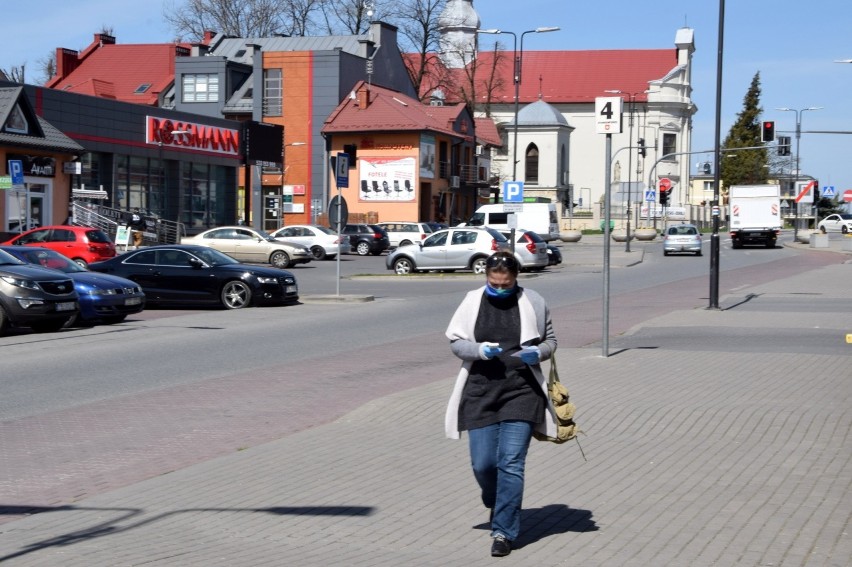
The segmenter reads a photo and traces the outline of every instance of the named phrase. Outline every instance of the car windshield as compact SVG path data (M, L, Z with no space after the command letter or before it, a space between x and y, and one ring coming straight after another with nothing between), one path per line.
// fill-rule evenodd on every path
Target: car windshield
M210 266L220 266L225 265L238 264L239 262L230 256L217 250L210 248L189 249L189 252L196 256Z
M85 233L87 237L90 242L103 243L107 243L111 242L108 236L103 231L99 230L90 230Z
M852 220L852 214L839 214L840 217L845 220Z
M336 231L334 231L327 227L321 226L314 226L313 228L328 235L337 235Z
M27 263L22 261L8 253L0 249L0 265L22 265Z
M72 260L59 253L52 250L37 248L27 248L20 249L17 253L24 257L27 262L67 273L72 273L87 272L88 270L82 267Z
M490 227L485 227L484 230L486 230L497 242L502 243L507 243L508 239L502 234L498 231Z

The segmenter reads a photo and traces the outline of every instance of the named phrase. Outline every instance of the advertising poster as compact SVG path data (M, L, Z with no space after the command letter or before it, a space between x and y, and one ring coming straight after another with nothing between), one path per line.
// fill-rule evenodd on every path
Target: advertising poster
M402 202L415 201L415 169L416 161L414 157L391 158L369 157L359 157L360 184L359 189L359 200L363 202L369 201Z
M431 135L422 135L420 142L420 176L424 178L435 179L436 149L436 144L435 137Z

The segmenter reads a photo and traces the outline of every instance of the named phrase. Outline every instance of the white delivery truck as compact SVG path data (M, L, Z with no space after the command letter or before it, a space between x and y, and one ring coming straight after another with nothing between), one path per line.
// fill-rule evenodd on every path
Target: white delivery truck
M780 185L739 185L731 186L729 192L729 229L733 248L737 249L746 244L764 245L768 248L773 248L780 233L782 226L780 210Z
M559 236L559 226L556 205L552 203L523 203L522 211L513 213L504 211L504 204L497 204L481 205L465 224L469 226L488 226L502 231L509 230L509 214L517 214L514 228L536 232L544 241L558 240Z

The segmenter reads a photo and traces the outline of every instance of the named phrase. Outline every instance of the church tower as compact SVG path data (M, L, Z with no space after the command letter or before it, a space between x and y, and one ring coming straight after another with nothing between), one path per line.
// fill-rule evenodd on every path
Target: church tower
M474 8L472 0L448 0L445 9L440 16L438 21L441 35L440 40L441 58L445 66L450 69L463 68L476 56L478 43L477 31L480 25L480 19Z

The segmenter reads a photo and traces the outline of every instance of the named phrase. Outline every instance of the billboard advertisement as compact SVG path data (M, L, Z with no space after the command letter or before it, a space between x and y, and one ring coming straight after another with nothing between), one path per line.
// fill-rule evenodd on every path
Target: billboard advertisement
M414 157L359 157L359 202L407 202L415 200L415 173L416 161Z

